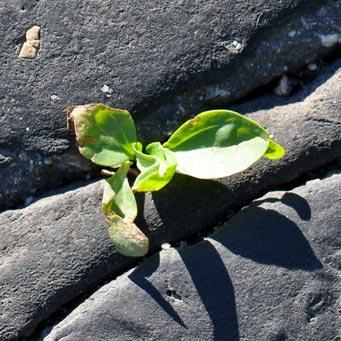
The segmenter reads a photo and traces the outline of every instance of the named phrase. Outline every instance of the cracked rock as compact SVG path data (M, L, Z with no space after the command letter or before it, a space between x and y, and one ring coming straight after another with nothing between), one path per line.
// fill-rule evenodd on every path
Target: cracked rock
M337 302L340 295L340 268L334 265L341 246L340 230L341 224L340 207L341 175L337 174L322 180L315 180L293 190L272 192L254 201L237 214L217 232L198 244L184 249L172 249L155 254L144 263L101 288L52 329L44 341L121 340L316 340L337 340L339 321Z
M55 2L46 0L32 1L11 0L0 4L0 31L2 36L0 62L2 70L0 77L0 152L15 155L11 164L0 163L0 209L8 208L24 202L25 198L83 177L91 168L76 151L74 137L66 128L65 110L68 106L97 102L130 110L138 122L139 137L146 141L162 139L185 119L205 109L223 107L287 72L293 72L305 65L334 52L337 47L335 36L340 15L340 2L331 0L321 2L317 0L254 0L244 3L226 0L214 1L201 0L194 4L189 1L160 1L156 3L132 0L100 1L85 0L80 4L76 1ZM16 57L22 47L23 32L34 25L39 26L44 33L38 59L27 61ZM32 44L25 43L26 56L34 57L38 44L37 35L29 33ZM47 168L36 160L39 154L41 158L50 157L53 162ZM17 156L21 153L28 156L22 160ZM74 160L70 165L65 158ZM52 100L55 94L59 100Z
M0 306L6 308L0 309L0 339L11 339L30 335L40 322L46 319L68 302L89 290L106 278L111 278L133 264L133 260L118 254L109 239L104 215L100 212L101 190L100 181L86 186L81 183L53 192L24 208L0 213ZM248 116L262 123L287 150L286 157L274 163L264 159L247 171L219 181L205 181L179 175L162 191L138 197L140 213L136 224L150 237L152 251L166 243L180 241L212 227L228 213L276 186L290 182L311 171L341 158L340 99L340 74L339 63L330 67L328 72L315 80L301 95L292 99L292 103L252 112ZM314 288L306 301L313 302L307 318L314 320L315 311L323 311ZM170 300L178 301L185 296L169 283ZM309 262L301 259L302 266L309 267ZM252 101L250 107L257 109L257 101ZM128 327L123 321L120 330ZM269 99L265 103L258 99L262 105L269 104ZM322 211L321 219L327 216ZM321 299L328 302L329 296Z

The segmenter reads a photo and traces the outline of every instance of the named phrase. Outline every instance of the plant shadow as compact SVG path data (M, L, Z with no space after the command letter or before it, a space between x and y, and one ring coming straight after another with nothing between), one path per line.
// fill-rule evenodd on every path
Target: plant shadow
M136 221L142 226L146 226L147 232L152 244L160 244L164 242L169 242L190 237L194 234L213 224L223 216L229 204L229 190L226 185L214 180L207 180L203 181L192 177L180 174L175 174L174 178L166 187L159 191L146 195L144 203L144 207L139 206L147 219L139 216ZM157 229L148 229L149 221L153 224L157 221L158 223ZM206 204L210 202L214 202L219 204L212 205ZM137 200L142 202L142 199Z
M179 253L180 256L192 280L194 286L200 299L204 306L212 324L213 330L213 339L217 341L221 340L232 341L236 341L240 340L234 288L226 266L219 253L211 243L205 240L193 248L188 248ZM195 256L193 254L194 250Z
M267 198L254 201L248 208L239 212L230 222L230 227L224 229L211 235L210 239L215 240L214 245L206 240L192 246L177 250L182 261L178 267L184 266L191 279L190 285L200 299L212 324L214 341L224 340L239 341L240 336L235 294L233 283L233 273L229 274L228 268L229 256L224 253L224 248L238 255L255 263L278 266L291 271L295 270L314 271L321 269L322 265L314 253L308 241L301 230L298 224L276 211L259 207L263 203L281 202L295 210L302 222L310 220L311 216L311 210L308 202L302 197L294 193L289 192L284 194L282 198ZM159 254L156 254L129 276L134 283L147 292L171 318L183 328L190 329L181 318L181 313L176 311L176 305L172 306L166 299L166 292L160 292L148 279L154 271L159 268ZM225 247L220 249L219 244Z
M294 209L302 221L308 221L311 217L311 210L308 202L302 197L294 193L289 192L284 194L283 198L268 198L254 201L248 208L235 216L229 223L230 227L226 233L222 235L219 233L211 236L211 238L216 240L228 249L233 253L252 260L258 263L269 265L274 265L292 270L316 271L323 267L300 228L297 224L286 216L272 209L266 209L258 206L265 202L276 202L280 201Z
M187 329L186 324L182 320L179 315L169 302L166 300L160 292L148 279L154 272L158 269L160 262L159 254L155 254L154 256L150 258L147 262L143 263L143 266L139 267L135 270L128 276L133 282L147 293L149 294L151 298L155 300L164 311L177 323L184 328Z
M197 293L213 325L213 339L219 341L219 340L236 341L240 340L234 290L232 282L225 265L219 254L211 243L207 241L203 241L193 247L186 248L182 250L178 250L178 253L181 258L185 272L186 268L191 279L193 287ZM145 263L130 274L129 277L133 282L147 293L173 320L183 328L188 329L188 326L184 323L179 314L171 304L165 298L166 292L161 293L148 279L153 272L157 270L160 264L159 254L156 254ZM193 257L193 250L195 250L195 257Z
M288 206L294 209L300 218L301 219L307 221L311 219L311 209L309 203L304 198L297 194L293 192L285 192L283 196L280 198L273 198L269 197L264 199L258 199L252 202L253 203L249 206L258 206L262 204L267 202L270 203L281 202L287 206Z

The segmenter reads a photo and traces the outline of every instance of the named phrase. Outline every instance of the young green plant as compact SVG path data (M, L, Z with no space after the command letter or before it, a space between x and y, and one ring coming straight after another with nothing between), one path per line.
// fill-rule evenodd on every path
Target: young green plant
M145 255L149 248L149 241L145 234L133 223L138 213L134 192L141 192L158 191L168 184L176 172L202 179L212 179L226 177L245 170L262 157L270 159L280 159L285 153L284 148L270 138L268 133L259 124L248 118L230 110L213 110L204 112L189 120L176 130L165 143L155 142L151 143L144 148L137 139L135 124L128 111L111 108L102 104L90 104L74 107L68 116L75 132L80 153L85 157L98 165L112 168L116 172L105 181L102 204L103 211L109 223L109 235L118 251L127 256L139 257ZM139 172L131 187L127 176L135 162Z

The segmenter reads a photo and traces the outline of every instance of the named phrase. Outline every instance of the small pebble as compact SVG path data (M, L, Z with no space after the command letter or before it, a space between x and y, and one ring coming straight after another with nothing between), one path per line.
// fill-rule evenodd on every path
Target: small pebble
M51 165L53 162L51 158L47 157L44 159L44 164L47 165Z
M61 99L56 95L51 95L50 100L51 98L51 101L55 102Z
M167 250L171 248L171 244L167 243L163 243L161 246L162 251L163 250Z
M296 35L296 31L294 30L292 30L288 32L288 36L291 38L295 36Z
M315 71L317 68L317 64L315 63L310 63L312 64L308 64L308 69L312 71Z
M101 88L100 90L108 97L110 97L113 91L114 90L107 85L105 83Z
M331 34L326 34L328 35L322 34L318 34L319 37L323 46L327 47L331 47L336 44L341 42L341 34L337 33L333 33Z
M33 59L37 58L37 54L40 46L40 27L38 26L34 26L30 28L29 28L26 33L26 40L23 45L21 49L19 54L19 58L24 59Z
M280 80L278 84L275 88L274 91L275 94L279 96L285 96L289 94L289 80L288 76L284 75L283 75Z
M25 130L28 132L30 131L30 128L28 127L27 126Z

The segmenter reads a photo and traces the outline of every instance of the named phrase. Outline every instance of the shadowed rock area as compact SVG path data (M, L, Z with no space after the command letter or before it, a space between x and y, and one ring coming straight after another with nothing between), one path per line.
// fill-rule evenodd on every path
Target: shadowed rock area
M247 1L190 1L184 0L153 3L130 0L77 1L53 2L45 0L13 0L0 5L0 30L2 34L0 62L2 70L0 74L0 182L0 208L13 207L31 197L75 179L82 179L92 168L81 158L74 147L74 137L67 131L65 110L68 106L93 102L104 102L112 106L130 110L138 120L139 137L143 140L162 139L189 116L204 109L225 106L283 74L293 72L319 58L330 55L337 48L340 11L340 1L295 0L271 1L257 0ZM39 49L35 59L19 59L27 30L35 26L40 26Z
M5 211L0 216L0 235L1 265L3 269L0 273L0 300L5 307L0 318L0 334L2 338L29 335L40 321L44 320L66 303L86 291L105 278L113 276L129 265L133 264L131 259L119 255L111 244L106 231L107 227L104 216L100 211L101 186L99 182L84 186L80 184L55 192L23 209ZM340 70L336 64L329 68L329 79L316 89L302 101L281 106L265 111L259 111L248 115L266 126L276 139L286 147L287 154L281 161L273 162L263 159L249 170L235 176L217 181L203 181L185 176L177 176L165 189L151 195L139 196L140 212L137 222L150 238L153 251L164 242L172 242L186 238L213 226L231 210L240 207L274 186L287 183L316 168L337 160L341 157L340 101L337 95L340 91Z
M104 286L76 309L46 337L45 341L111 340L245 340L336 340L338 323L337 302L340 292L340 230L341 224L340 205L341 175L334 175L326 179L310 181L305 185L288 192L270 192L245 208L217 232L197 245L160 252L135 269Z

